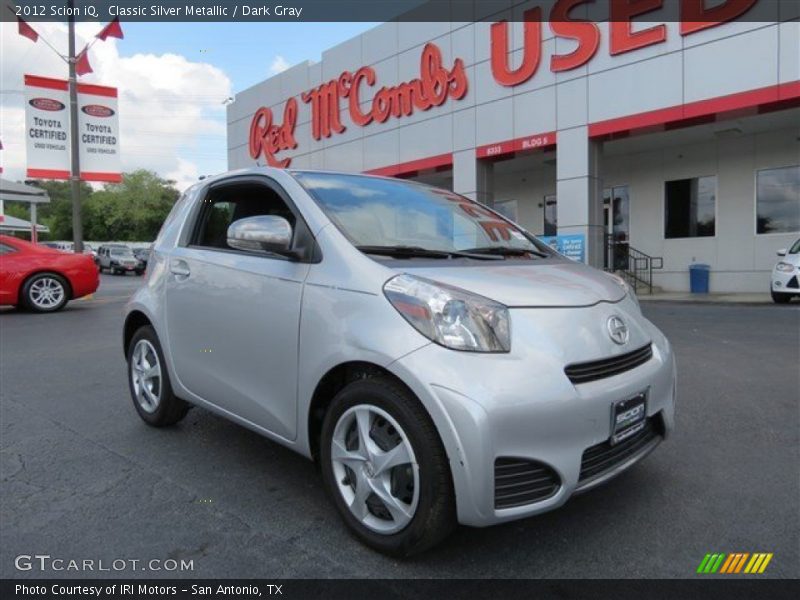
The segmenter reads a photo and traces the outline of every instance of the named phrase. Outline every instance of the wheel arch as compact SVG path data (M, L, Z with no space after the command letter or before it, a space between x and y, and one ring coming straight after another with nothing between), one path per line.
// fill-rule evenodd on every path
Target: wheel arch
M130 343L137 330L144 326L153 326L152 322L146 314L139 310L132 310L126 317L123 329L123 352L126 357Z
M307 418L307 430L310 455L314 461L318 461L320 441L323 421L332 401L336 394L349 384L357 380L383 377L390 379L404 388L411 396L417 400L436 426L435 420L417 394L397 375L384 367L367 361L349 361L332 367L319 381L314 391L309 407Z

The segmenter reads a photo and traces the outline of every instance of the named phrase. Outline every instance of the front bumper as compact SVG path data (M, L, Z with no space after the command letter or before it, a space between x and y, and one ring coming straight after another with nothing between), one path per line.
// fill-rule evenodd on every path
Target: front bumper
M773 269L771 277L771 291L777 293L800 294L800 267L791 272L778 271L777 269Z
M573 493L585 491L610 479L646 456L673 429L676 377L674 359L667 339L631 306L620 303L573 309L531 309L523 316L516 310L512 312L512 326L515 330L510 354L474 354L452 351L431 343L393 363L390 368L409 385L428 408L439 431L450 460L456 494L459 522L473 526L485 526L538 514L561 506ZM659 435L601 473L581 479L581 463L585 450L606 443L611 434L611 409L614 403L643 393L647 395L646 415L658 430ZM633 326L627 351L649 340L652 344L653 358L629 371L594 381L575 385L564 374L564 367L580 355L585 360L599 359L621 350L595 331L595 323L605 323L610 314L622 315ZM558 490L543 500L509 508L495 507L495 462L498 458L527 460L546 465L557 474Z

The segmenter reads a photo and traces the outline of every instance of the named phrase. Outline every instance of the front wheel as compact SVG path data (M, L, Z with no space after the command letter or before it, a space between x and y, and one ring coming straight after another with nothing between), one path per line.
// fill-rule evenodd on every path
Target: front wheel
M777 293L771 290L771 296L774 303L780 304L784 304L790 302L792 295L783 293Z
M135 407L139 415L147 424L157 427L169 426L181 420L188 411L188 404L174 395L161 348L155 330L150 326L142 326L134 335L128 347L128 376L130 393Z
M68 300L68 285L63 277L54 273L40 273L27 280L22 288L22 299L25 307L36 312L54 312L63 308Z
M424 551L444 539L456 525L454 495L448 460L440 439L430 417L414 396L400 384L387 378L378 377L350 383L334 398L325 418L321 435L320 454L323 479L328 492L340 514L352 532L363 542L381 552L395 556L407 556Z

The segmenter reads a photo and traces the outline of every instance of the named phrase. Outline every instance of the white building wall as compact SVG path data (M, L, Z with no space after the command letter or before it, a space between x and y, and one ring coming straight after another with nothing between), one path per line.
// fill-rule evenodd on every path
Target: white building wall
M649 255L664 257L664 269L655 274L655 284L667 290L688 291L688 265L694 262L706 263L712 266L711 285L715 292L764 292L769 290L769 273L776 261L776 250L790 246L798 237L799 233L777 234L756 234L756 170L800 164L800 126L783 130L740 136L732 140L720 140L676 145L604 157L602 170L606 187L624 185L629 187L631 245ZM717 175L716 222L714 237L669 239L664 238L664 182L706 175Z
M800 21L768 23L793 16L779 13L775 3L764 3L763 22L732 22L687 36L680 36L677 23L667 23L667 42L617 56L608 54L608 24L600 23L601 45L589 65L556 75L548 69L551 55L571 51L574 43L553 36L547 24L543 24L543 52L539 69L529 81L514 87L500 86L492 76L490 66L490 23L521 13L536 2L519 3L503 0L477 6L509 9L477 23L387 23L325 51L319 63L303 63L238 94L228 109L228 160L230 169L256 165L247 148L251 116L261 106L269 106L280 124L286 98L297 97L299 111L295 135L299 147L279 153L279 158L292 157L292 167L366 171L453 153L455 190L477 197L482 193L481 169L471 163L479 146L554 131L558 132L558 155L563 162L585 151L588 126L597 122L800 80ZM799 163L797 134L781 131L755 135L734 144L712 141L675 148L655 149L601 159L603 184L628 183L631 187L631 243L635 247L666 260L657 282L666 289L686 289L688 282L686 266L695 259L713 265L712 291L762 291L777 246L786 246L793 235L756 236L754 232L754 169ZM346 131L318 141L311 138L311 107L300 99L301 92L367 64L376 70L376 86L363 86L362 106L367 106L376 90L418 77L421 48L429 41L439 45L447 69L457 57L465 62L470 91L459 101L448 99L442 106L362 127L352 125L343 98L341 116ZM706 174L718 174L717 234L714 239L665 240L663 234L663 181ZM492 194L498 201L517 195L519 219L530 231L541 233L543 196L556 190L556 168L530 174L525 188L496 176ZM561 176L559 221L578 231L597 224L597 211L587 210L588 187L598 173L580 173L582 183L573 184ZM523 23L511 23L511 65L519 64L522 55ZM571 185L578 185L582 201L565 200ZM780 3L780 11L799 11L792 3Z

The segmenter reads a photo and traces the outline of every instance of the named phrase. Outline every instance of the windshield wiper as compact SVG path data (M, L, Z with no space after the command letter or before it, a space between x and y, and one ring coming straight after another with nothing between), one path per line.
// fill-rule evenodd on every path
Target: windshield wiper
M415 246L397 245L391 246L369 245L359 245L355 247L362 252L369 254L397 257L420 258L436 258L445 259L466 257L481 260L489 260L502 259L498 256L494 256L484 253L476 253L461 251L438 250Z
M488 246L486 247L482 247L470 248L463 251L468 253L501 256L523 256L531 254L543 258L547 258L549 255L538 250L499 246Z

